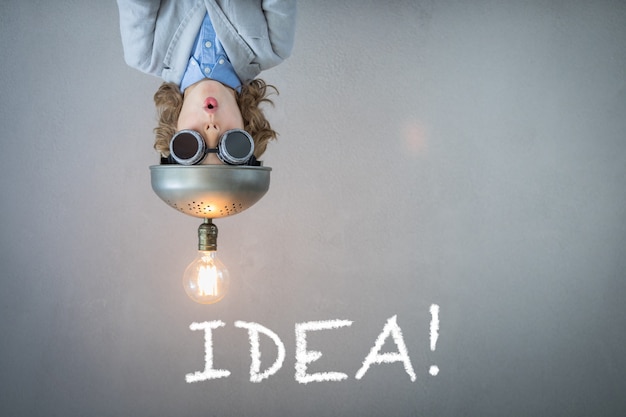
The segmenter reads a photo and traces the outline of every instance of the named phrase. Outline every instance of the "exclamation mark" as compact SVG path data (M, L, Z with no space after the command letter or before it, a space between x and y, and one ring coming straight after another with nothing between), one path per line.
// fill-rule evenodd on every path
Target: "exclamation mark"
M433 303L430 307L431 320L430 325L430 350L434 352L436 348L437 341L439 336L439 305ZM431 365L429 371L430 375L435 376L439 373L439 368L435 365Z

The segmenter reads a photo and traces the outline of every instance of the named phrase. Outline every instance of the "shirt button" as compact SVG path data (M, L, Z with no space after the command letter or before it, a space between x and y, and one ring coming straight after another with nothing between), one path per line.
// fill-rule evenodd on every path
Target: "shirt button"
M204 73L207 74L209 74L211 72L211 68L207 67L204 68Z
M218 62L220 64L224 64L225 60L222 58L220 58Z
M210 41L206 41L205 43L205 47L207 48L211 48L212 47L212 43Z

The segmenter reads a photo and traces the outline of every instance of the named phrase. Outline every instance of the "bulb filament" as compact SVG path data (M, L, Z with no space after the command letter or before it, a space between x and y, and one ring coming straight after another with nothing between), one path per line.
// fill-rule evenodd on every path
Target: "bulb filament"
M218 294L217 272L215 265L202 265L199 270L198 277L198 283L201 295L207 295L214 296Z

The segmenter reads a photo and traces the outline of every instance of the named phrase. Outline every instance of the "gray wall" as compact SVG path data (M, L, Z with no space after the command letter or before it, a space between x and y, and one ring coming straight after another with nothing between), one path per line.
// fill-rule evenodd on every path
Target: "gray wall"
M15 416L538 416L621 416L625 414L626 328L626 198L626 4L621 1L445 1L300 1L296 48L291 60L263 76L282 91L269 115L281 136L263 158L273 168L270 192L249 211L218 221L220 256L230 268L235 283L227 299L210 307L186 299L180 275L195 254L197 219L182 215L163 204L150 189L148 166L158 161L151 147L154 113L151 98L160 81L124 66L114 1L14 1L0 2L0 118L2 151L0 155L0 414ZM285 345L286 359L280 371L260 383L249 382L250 350L247 332L233 325L238 320L261 324L276 333ZM346 381L300 384L295 380L296 324L335 319L352 320L352 326L307 333L308 349L324 353L307 371L347 373ZM396 316L417 378L413 383L401 363L373 365L361 380L354 377L389 318ZM213 335L214 367L231 370L230 377L188 384L184 375L204 369L204 332L189 330L191 322L224 321ZM429 349L430 304L440 305L440 332L435 351ZM277 351L268 338L261 338L262 366L270 366ZM382 350L399 351L390 336ZM427 372L433 363L441 369L436 377Z

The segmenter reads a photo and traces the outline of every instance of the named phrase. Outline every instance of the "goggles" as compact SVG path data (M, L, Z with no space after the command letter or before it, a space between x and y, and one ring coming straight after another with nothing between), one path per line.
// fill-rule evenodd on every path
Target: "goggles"
M208 149L205 142L201 134L193 130L182 130L177 132L172 138L170 142L170 157L177 163L183 165L194 165L198 164L205 158L208 153L216 153L218 158L224 163L230 165L241 165L248 164L253 157L254 147L254 143L252 138L248 132L240 129L234 129L225 132L219 139L217 148Z

